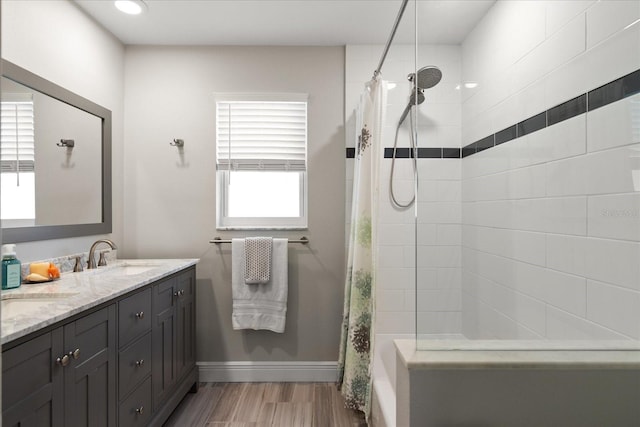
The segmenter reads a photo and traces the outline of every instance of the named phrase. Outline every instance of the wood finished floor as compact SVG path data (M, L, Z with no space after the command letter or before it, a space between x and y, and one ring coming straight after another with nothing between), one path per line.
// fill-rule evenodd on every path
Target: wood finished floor
M166 427L206 426L211 427L363 427L367 425L361 413L344 408L344 400L335 384L329 383L201 383L198 392L187 395L164 425Z

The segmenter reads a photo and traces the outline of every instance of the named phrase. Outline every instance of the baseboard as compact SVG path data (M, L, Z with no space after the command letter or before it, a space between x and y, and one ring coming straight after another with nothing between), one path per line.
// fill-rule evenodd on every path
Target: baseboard
M200 382L333 382L337 381L337 362L327 362L323 361L311 362L275 362L232 361L228 362L197 362Z

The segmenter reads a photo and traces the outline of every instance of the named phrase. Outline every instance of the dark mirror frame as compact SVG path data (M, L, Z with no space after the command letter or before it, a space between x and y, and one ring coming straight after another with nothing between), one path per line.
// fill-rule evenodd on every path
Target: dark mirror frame
M2 75L7 78L100 118L102 122L102 184L100 189L102 193L102 222L96 223L60 225L51 225L11 228L2 228L2 236L3 242L14 243L104 234L112 233L112 182L111 178L112 156L111 152L112 142L112 116L111 111L10 62L2 59ZM61 182L60 192L65 190Z

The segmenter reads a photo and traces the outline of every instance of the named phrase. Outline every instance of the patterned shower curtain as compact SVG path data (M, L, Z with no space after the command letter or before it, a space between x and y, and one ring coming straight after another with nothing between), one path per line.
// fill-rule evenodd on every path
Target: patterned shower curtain
M376 237L378 178L378 166L387 90L386 83L379 76L368 83L361 98L356 125L357 135L353 187L353 200L349 244L339 365L339 378L342 393L349 408L362 410L369 419L370 409L374 314Z

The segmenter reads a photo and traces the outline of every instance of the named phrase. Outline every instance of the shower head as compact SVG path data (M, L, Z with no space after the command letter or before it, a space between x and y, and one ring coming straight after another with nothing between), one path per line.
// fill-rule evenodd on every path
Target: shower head
M409 80L413 82L419 89L428 89L433 87L439 83L442 77L442 73L438 67L432 66L426 66L417 71L417 79L416 77L416 73L409 74Z

